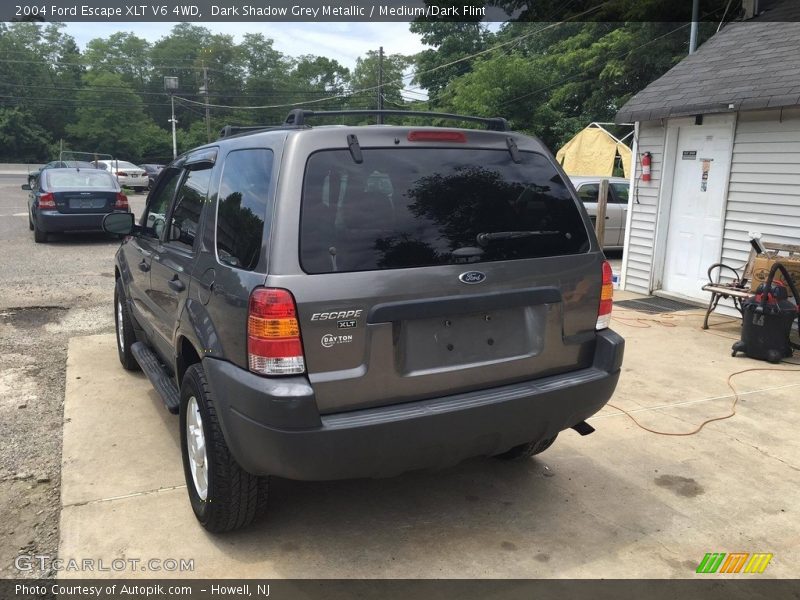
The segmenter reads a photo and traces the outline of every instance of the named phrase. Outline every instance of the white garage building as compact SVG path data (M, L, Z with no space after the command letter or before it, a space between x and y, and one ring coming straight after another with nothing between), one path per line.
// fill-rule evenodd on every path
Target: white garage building
M750 249L748 232L760 232L764 241L800 244L800 21L800 2L789 1L752 20L730 24L690 56L630 100L617 114L617 122L635 122L634 159L637 163L632 182L620 286L631 291L708 302L708 296L701 290L709 265L719 262L737 266L745 264ZM648 151L652 157L652 179L643 182L641 157Z

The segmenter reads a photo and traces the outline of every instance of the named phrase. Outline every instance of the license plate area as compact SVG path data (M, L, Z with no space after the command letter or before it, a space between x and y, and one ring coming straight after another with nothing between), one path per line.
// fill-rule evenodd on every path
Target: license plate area
M404 374L416 374L466 368L492 363L529 358L541 353L544 342L546 307L542 306L520 307L448 317L402 321L396 324L398 368Z
M73 198L69 200L69 207L72 209L98 209L106 207L106 199L102 198L99 199L95 198L83 199L85 198Z

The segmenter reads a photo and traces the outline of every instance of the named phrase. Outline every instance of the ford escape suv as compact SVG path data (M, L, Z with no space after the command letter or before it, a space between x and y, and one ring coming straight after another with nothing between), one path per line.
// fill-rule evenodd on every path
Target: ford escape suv
M268 476L310 480L387 476L413 469L444 467L474 456L527 457L547 449L561 430L594 431L585 421L609 401L619 377L624 341L610 329L612 274L574 189L547 149L537 139L508 131L504 119L457 118L482 123L487 130L416 126L308 126L309 119L332 114L294 110L283 126L242 131L227 126L219 140L181 155L160 174L137 226L130 213L106 216L105 230L126 236L116 256L115 315L119 357L125 369L143 369L171 412L179 413L183 464L192 508L201 524L212 532L228 531L250 523L266 502Z

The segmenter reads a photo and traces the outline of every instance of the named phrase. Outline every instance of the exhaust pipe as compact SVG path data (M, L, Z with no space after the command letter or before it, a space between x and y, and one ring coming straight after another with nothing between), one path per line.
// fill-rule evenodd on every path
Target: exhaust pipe
M572 429L579 433L582 437L590 434L596 430L593 427L584 421L581 422L573 426Z

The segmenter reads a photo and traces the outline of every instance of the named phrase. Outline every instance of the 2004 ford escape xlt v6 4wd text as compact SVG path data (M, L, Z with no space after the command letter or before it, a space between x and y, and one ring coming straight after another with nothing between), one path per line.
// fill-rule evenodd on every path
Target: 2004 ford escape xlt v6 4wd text
M547 449L561 430L593 431L585 421L610 399L619 377L624 340L608 329L611 310L611 272L575 192L547 149L537 139L506 131L505 120L458 117L487 125L489 130L386 126L307 126L306 120L328 114L294 110L284 126L240 131L227 127L218 141L182 155L164 170L152 191L138 226L130 214L112 214L104 220L107 231L127 235L116 256L115 314L120 361L126 369L143 369L171 411L179 412L183 461L191 504L199 521L210 531L227 531L250 523L265 503L269 474L303 481L393 475L407 470L451 465L471 456L527 457Z

